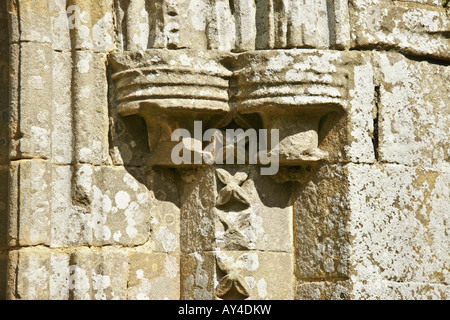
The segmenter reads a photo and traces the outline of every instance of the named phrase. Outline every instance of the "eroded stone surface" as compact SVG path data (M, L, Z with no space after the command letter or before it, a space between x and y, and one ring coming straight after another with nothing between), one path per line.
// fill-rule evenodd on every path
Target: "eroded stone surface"
M260 0L256 1L154 0L10 0L0 4L0 299L408 299L449 299L450 265L448 227L449 180L449 7L439 0L351 0ZM204 121L204 128L280 129L281 162L276 176L261 175L261 163L177 164L170 157L174 141L170 141L173 130L185 127L192 135L194 119ZM186 142L194 153L211 142L195 138Z
M320 168L317 175L296 187L294 207L296 238L296 253L298 278L306 280L333 279L339 280L348 277L349 273L348 265L351 258L351 246L348 231L347 222L349 218L349 213L347 193L346 168L339 166L325 166Z
M448 224L449 178L448 172L432 171L392 164L392 165L370 167L366 165L352 165L348 166L350 182L349 190L352 213L350 220L349 229L353 242L351 268L354 281L359 281L380 279L401 282L414 282L443 284L448 283L450 258L449 253L449 237L446 228ZM383 185L382 189L376 186ZM365 178L361 179L362 174Z
M450 41L446 35L450 27L450 20L442 4L437 1L421 1L359 0L353 0L349 2L352 37L352 47L361 48L369 48L374 46L394 48L410 54L431 56L448 60Z
M225 251L217 250L219 251L205 253L201 254L197 252L182 255L182 299L208 300L213 299L238 299L247 298L252 300L281 299L293 299L292 287L280 284L292 283L293 271L293 262L290 254L270 252L249 252ZM222 287L221 280L232 273L239 275L233 277L234 281L241 283L232 285L225 290L217 291ZM235 289L236 285L245 287L248 295L243 295ZM222 264L229 266L227 268L218 266L217 259L223 260ZM275 264L268 262L276 258L277 263Z
M136 300L150 300L164 299L175 300L180 298L179 258L175 255L160 253L152 253L138 252L130 255L129 284L128 282L129 299Z
M374 56L379 66L380 77L379 126L379 150L380 160L404 164L405 165L426 167L449 171L450 139L450 121L448 116L450 112L449 98L450 94L447 84L450 80L450 68L444 66L422 62L411 61L398 54L378 54Z

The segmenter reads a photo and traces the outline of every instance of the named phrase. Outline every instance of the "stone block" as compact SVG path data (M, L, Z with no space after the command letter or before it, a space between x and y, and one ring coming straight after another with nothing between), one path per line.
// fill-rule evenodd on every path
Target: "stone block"
M91 191L92 167L88 166L75 167L60 165L52 166L52 185L51 232L51 247L64 247L88 245L92 244L92 218L90 207L87 202L83 205L81 199L85 199L82 195L86 196L87 191L89 195ZM73 188L72 184L73 182L78 183Z
M17 285L15 295L16 299L27 300L38 300L65 299L69 299L69 257L66 253L58 252L43 248L26 248L18 251L18 257L15 268L11 269L11 272L17 272Z
M263 176L259 175L258 168L252 168L248 170L248 179L242 183L241 187L250 203L248 208L237 206L232 202L213 208L215 231L214 229L215 243L215 247L224 250L253 250L283 252L291 252L293 241L293 210L289 200L290 193L287 185L274 182L272 176ZM222 183L219 178L218 184L219 196L227 186ZM236 172L243 172L237 168L228 171L236 177Z
M186 183L183 188L181 200L181 226L182 252L189 252L200 251L205 249L212 250L219 248L225 250L254 250L290 252L293 239L292 234L292 208L289 204L288 194L285 186L274 183L269 179L260 177L256 170L250 169L245 172L238 168L216 169L207 167L199 170L185 170L183 178ZM275 190L285 190L286 195L275 199L271 194ZM197 193L197 189L203 201L199 202L193 197ZM194 178L194 174L198 174L200 170L204 173L202 178ZM228 192L232 194L223 201L219 199ZM243 197L240 201L236 201L236 191ZM244 177L237 186L239 176ZM223 175L229 176L228 181L224 180ZM222 174L222 178L216 178L217 174Z
M126 299L127 294L126 290L127 286L128 262L127 252L118 248L95 248L91 250L83 248L73 252L70 257L69 274L69 293L70 299L79 300L121 300Z
M51 44L52 40L52 36L50 20L49 1L35 0L8 0L8 10L11 17L10 36L10 42L17 42L22 41L31 42L46 43Z
M182 254L180 258L181 273L180 298L183 300L214 300L214 291L216 283L215 277L216 273L216 259L213 252L204 252L202 253L195 252L187 254Z
M152 250L158 252L180 252L180 210L176 205L168 201L159 201L154 198L150 206L151 224L151 240ZM150 197L154 197L151 192Z
M217 192L215 172L213 168L206 167L203 168L187 170L182 173L184 182L182 193L180 199L182 205L180 208L181 221L185 221L181 225L180 234L180 238L185 240L180 244L182 252L191 252L203 250L213 250L215 237L212 231L214 226L214 217L212 209L215 204L215 196Z
M9 225L11 237L18 239L18 244L23 246L43 244L50 245L51 225L50 215L51 207L51 166L48 161L40 160L21 160L12 164L11 177L11 188L18 188L10 196L11 205L9 214L12 224ZM12 198L15 194L17 198Z
M450 69L442 65L410 60L399 54L393 53L381 54L375 54L374 59L378 63L380 76L379 119L379 156L381 161L448 171L450 167L448 160L450 155L450 112L448 86L450 79Z
M92 217L93 243L97 245L113 244L119 244L127 246L144 244L149 240L150 234L152 209L154 200L147 188L138 181L122 167L95 167L93 170L92 191ZM176 236L167 230L166 236L171 238ZM178 239L176 238L175 244L169 244L170 249L173 245L178 246Z
M347 191L347 175L346 168L339 165L324 165L308 176L303 183L297 183L293 196L294 206L295 244L297 275L299 280L312 281L338 279L348 278L349 272L348 266L351 258L350 254L351 250L348 229L349 209Z
M109 127L108 112L108 85L106 77L106 54L89 51L76 51L73 58L73 62L75 66L72 81L72 95L74 146L74 157L78 162L96 164L105 164L110 163L109 155L108 134Z
M295 299L298 300L349 300L351 295L352 289L349 281L338 281L334 282L320 281L314 282L302 282L297 285Z
M352 277L360 281L369 281L384 280L393 282L448 283L450 275L449 270L450 260L449 256L450 246L448 234L449 230L449 173L422 169L392 164L373 166L353 164L348 166L349 178L349 195L351 211L349 230L352 248L350 265Z
M68 9L67 0L48 0L48 13L50 17L50 21L49 21L51 30L52 48L58 51L69 51L71 48L70 29L69 27L73 17L69 14L73 13Z
M329 151L329 153L345 161L364 163L373 163L375 160L376 147L375 142L375 136L376 110L374 103L375 93L374 69L371 60L371 54L361 54L361 62L353 67L352 79L349 81L350 85L349 92L349 100L347 114L346 128L340 130L338 125L336 130L331 131L325 136L325 140L338 139L335 144L330 141L325 145L333 146L340 144L344 146L341 150ZM342 132L346 133L344 136Z
M53 166L52 195L52 247L59 247L89 245L102 245L119 244L125 246L141 245L150 240L150 231L158 233L160 239L156 238L153 243L155 250L164 250L162 243L167 240L167 250L172 251L179 247L179 241L176 235L179 227L178 221L177 208L160 206L146 187L122 167L103 166L99 167L85 164L74 166ZM153 212L158 213L159 221L152 220Z
M181 279L181 299L203 300L220 299L226 300L237 299L262 300L293 299L293 292L294 272L292 255L287 253L275 252L241 251L225 251L218 250L210 252L183 254L181 261L182 270Z
M70 257L69 274L69 295L71 299L78 300L121 300L126 299L127 295L128 256L126 251L115 248L95 248L91 250L86 248L82 248L72 253Z
M349 2L352 39L352 47L360 49L366 48L370 49L375 46L392 48L410 54L445 59L450 59L450 41L446 35L450 29L450 21L445 9L439 1L402 1L394 2L387 0L353 0Z
M10 89L12 90L10 115L11 119L11 132L13 140L11 142L11 156L13 159L28 158L49 158L51 154L51 132L52 80L52 50L49 44L41 43L25 42L18 45L13 45L11 57L12 61L11 80L12 84Z
M180 297L180 282L179 257L173 254L138 252L140 251L130 253L129 259L128 299L133 300L178 300Z

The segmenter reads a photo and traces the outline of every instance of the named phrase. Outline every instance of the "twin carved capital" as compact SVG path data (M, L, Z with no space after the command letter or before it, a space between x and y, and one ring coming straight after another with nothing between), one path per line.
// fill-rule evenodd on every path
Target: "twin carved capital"
M319 148L321 118L332 112L345 112L350 71L339 53L327 51L294 49L290 50L256 51L237 54L214 51L176 50L153 49L144 51L133 51L111 54L110 59L113 82L117 91L117 111L121 116L138 115L145 119L148 130L148 138L151 154L150 165L175 165L171 159L171 151L175 144L171 139L173 132L178 129L184 129L191 133L195 140L199 140L194 134L194 122L202 121L203 130L214 128L223 129L229 126L258 130L279 130L279 165L294 165L326 159L328 154ZM193 145L205 145L200 137L200 141L191 141ZM230 193L224 191L223 197L228 197ZM234 190L231 194L240 195Z

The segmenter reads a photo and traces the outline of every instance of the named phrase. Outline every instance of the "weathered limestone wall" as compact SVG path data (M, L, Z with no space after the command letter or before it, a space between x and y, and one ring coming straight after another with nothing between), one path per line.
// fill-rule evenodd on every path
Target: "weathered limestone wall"
M0 299L340 299L450 299L450 258L450 150L450 17L440 0L254 0L210 1L200 0L9 0L0 3ZM177 166L170 162L167 133L199 118L212 127L279 128L284 136L280 171L274 177L261 175L258 165ZM309 139L318 141L311 150Z
M8 257L8 248L6 236L8 223L7 219L8 187L8 162L8 147L9 143L8 134L8 122L9 118L8 114L9 88L8 76L9 72L8 28L8 22L6 7L6 3L1 3L0 6L0 179L1 183L0 192L0 299L6 299L6 272Z

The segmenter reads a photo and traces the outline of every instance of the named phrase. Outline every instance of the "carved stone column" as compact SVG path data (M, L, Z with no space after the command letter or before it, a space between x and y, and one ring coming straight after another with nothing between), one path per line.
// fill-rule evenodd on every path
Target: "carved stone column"
M280 155L279 164L299 166L326 159L327 153L319 148L319 128L321 119L329 112L343 112L347 71L340 68L340 55L326 54L315 51L289 51L234 54L188 50L169 51L165 50L148 50L144 52L128 52L110 56L114 73L112 77L118 90L118 113L124 116L135 114L141 116L147 124L150 155L147 161L149 168L164 167L175 168L180 178L179 190L181 254L181 297L187 299L293 299L295 285L294 264L293 208L289 183L280 184L273 177L262 175L259 164L251 164L248 159L241 164L204 163L203 151L212 141L203 141L203 132L197 133L193 121L202 121L203 130L212 128L223 129L237 125L245 128L280 130L280 145L271 145L269 151ZM178 129L184 129L188 135L185 152L192 153L191 162L175 163L171 153L180 140L172 141L172 134Z

